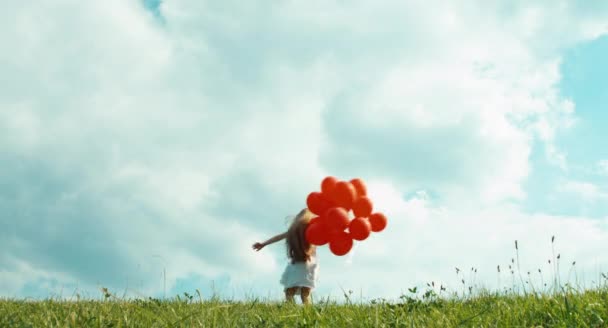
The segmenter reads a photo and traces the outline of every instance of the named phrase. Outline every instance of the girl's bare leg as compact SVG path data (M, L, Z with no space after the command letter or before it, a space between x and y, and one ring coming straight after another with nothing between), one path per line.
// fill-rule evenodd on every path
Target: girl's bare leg
M287 288L285 291L286 301L290 303L294 303L294 296L297 290L296 286L291 288Z
M302 287L301 290L301 299L303 304L310 304L310 299L311 289L307 287Z

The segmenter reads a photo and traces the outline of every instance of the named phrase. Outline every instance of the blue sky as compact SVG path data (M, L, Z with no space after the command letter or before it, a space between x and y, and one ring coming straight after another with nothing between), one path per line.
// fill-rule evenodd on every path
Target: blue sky
M608 214L605 198L592 196L602 194L608 180L605 170L605 160L608 156L608 151L605 146L605 128L608 118L606 107L608 90L604 80L608 70L608 66L602 59L608 52L608 37L601 37L596 40L578 45L567 50L563 54L561 67L560 67L562 78L559 83L560 93L573 101L576 106L576 124L556 136L556 145L567 158L567 168L554 167L544 158L541 144L537 146L537 151L531 155L535 170L528 179L528 187L536 197L528 197L527 209L536 212L541 211L564 215L582 215L600 219ZM593 189L592 186L598 186L598 190L587 196L575 187ZM567 193L559 193L560 187L568 183L573 189Z
M608 120L608 114L605 109L608 98L607 87L603 80L608 72L608 66L603 59L608 50L608 37L604 36L593 42L587 43L569 50L565 53L562 68L564 76L560 84L560 89L564 96L572 98L577 107L577 116L581 122L570 133L566 133L558 139L561 146L567 149L575 164L590 167L608 157L608 151L603 145L605 124Z
M496 265L507 266L514 255L513 240L519 240L522 269L550 271L551 236L556 236L556 246L566 264L576 260L576 271L586 284L608 269L608 150L604 147L607 97L608 7L604 2L523 3L504 1L459 4L402 2L275 2L255 5L235 1L165 0L115 0L100 2L73 1L1 4L0 35L5 44L0 55L0 288L0 297L40 297L79 294L98 298L100 286L128 296L171 296L200 289L205 296L281 298L279 278L286 261L283 245L277 243L256 254L249 246L286 229L286 218L304 206L306 197L326 175L366 180L375 206L390 218L387 230L360 244L346 257L335 257L324 247L320 249L321 275L316 295L339 298L344 288L366 298L396 298L408 288L436 281L458 291L460 279L453 268L478 268L476 282L503 289L506 285L497 286Z

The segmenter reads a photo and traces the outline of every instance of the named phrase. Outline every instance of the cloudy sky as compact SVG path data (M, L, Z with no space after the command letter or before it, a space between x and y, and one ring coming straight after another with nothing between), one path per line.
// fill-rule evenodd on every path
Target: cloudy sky
M563 280L592 284L608 266L608 149L605 145L608 117L608 1L587 1L297 1L109 0L105 1L45 0L37 1L4 1L0 10L0 297L43 297L78 293L97 298L102 285L123 296L168 296L200 289L205 298L214 291L227 298L281 298L280 275L286 262L283 244L272 245L257 253L250 246L287 228L286 218L305 206L305 198L327 176L365 179L376 208L389 216L386 230L355 246L348 256L337 257L321 247L318 296L340 297L343 288L365 298L395 298L408 288L434 281L460 291L460 279L497 288L511 287L511 274L504 270L515 255L514 240L518 240L522 274L537 285L552 279L552 236Z

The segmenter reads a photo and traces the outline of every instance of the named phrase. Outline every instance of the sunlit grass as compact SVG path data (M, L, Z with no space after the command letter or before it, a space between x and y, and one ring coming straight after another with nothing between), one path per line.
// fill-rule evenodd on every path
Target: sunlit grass
M474 326L529 327L538 325L567 327L580 326L606 326L605 321L608 317L608 290L604 289L583 292L566 292L554 295L542 295L512 296L487 293L466 300L431 298L424 300L405 295L400 302L377 301L365 304L338 304L334 302L318 302L311 306L304 306L273 302L250 301L242 302L207 300L172 299L168 301L150 300L140 300L124 301L116 300L98 301L82 300L75 302L52 300L29 302L17 300L5 300L0 303L0 326L5 327L100 327L168 327L187 326L210 327L287 327L310 326L333 327L385 327L406 326L431 327Z
M98 300L84 299L67 300L58 298L36 301L9 299L0 300L0 327L450 327L463 326L486 327L606 327L608 318L608 276L603 273L592 289L575 288L568 282L562 283L558 275L559 255L553 254L552 264L556 267L553 275L543 280L543 273L538 269L541 285L535 287L530 278L532 273L519 271L519 250L516 242L515 249L517 253L510 265L501 269L511 275L510 286L496 291L487 290L465 280L462 270L456 268L456 273L462 281L461 290L449 290L431 281L425 289L411 288L396 301L378 299L367 302L351 300L352 293L347 291L339 302L327 299L313 300L313 305L288 304L280 301L252 298L246 301L225 300L217 297L205 298L197 291L193 296L187 293L165 300L149 298L135 299L125 299L114 295L104 288ZM501 267L497 265L496 272L500 278ZM476 273L477 268L471 268L471 272Z

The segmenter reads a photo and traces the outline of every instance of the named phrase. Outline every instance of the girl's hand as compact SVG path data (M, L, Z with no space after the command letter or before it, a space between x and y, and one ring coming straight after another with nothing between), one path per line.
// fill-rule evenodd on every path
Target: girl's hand
M286 232L279 234L261 243L260 242L256 242L252 247L254 250L258 251L265 247L265 246L269 245L286 238L287 234L287 232Z

